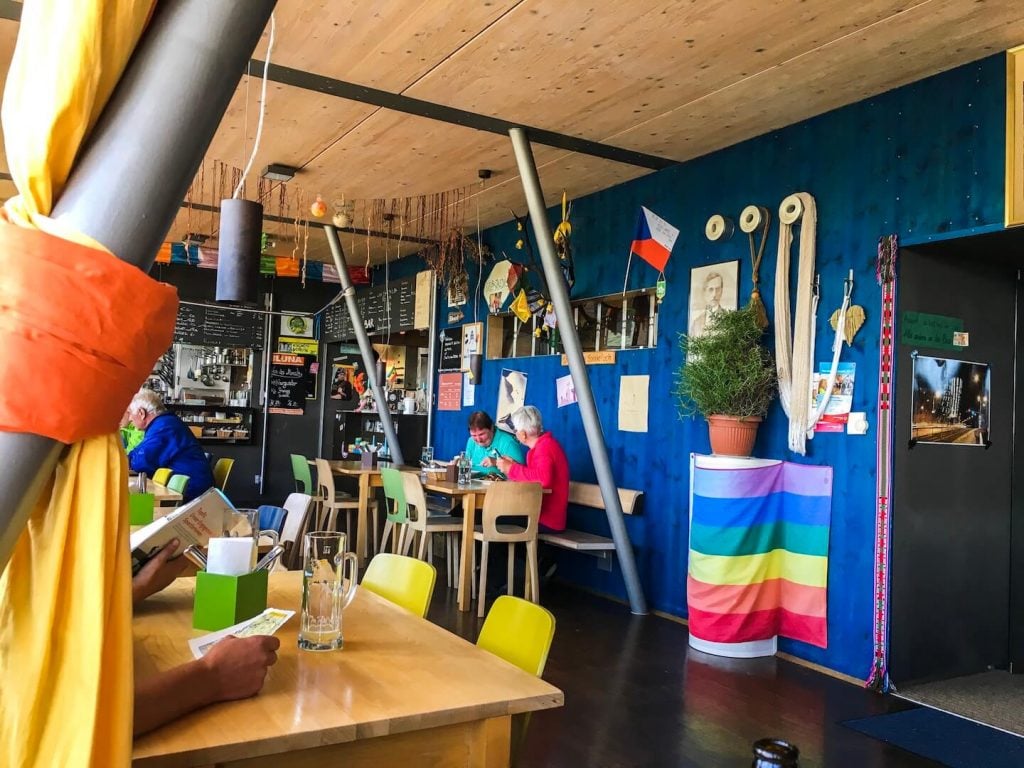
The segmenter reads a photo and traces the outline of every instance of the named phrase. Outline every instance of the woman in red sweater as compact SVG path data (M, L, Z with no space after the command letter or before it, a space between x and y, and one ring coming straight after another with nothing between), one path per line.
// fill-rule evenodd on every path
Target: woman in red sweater
M512 481L527 482L538 482L551 493L544 494L538 526L542 532L556 532L565 530L569 489L569 469L566 454L552 434L544 431L541 414L536 407L526 406L513 413L511 418L517 440L529 448L525 466L506 456L501 456L494 460L499 469Z

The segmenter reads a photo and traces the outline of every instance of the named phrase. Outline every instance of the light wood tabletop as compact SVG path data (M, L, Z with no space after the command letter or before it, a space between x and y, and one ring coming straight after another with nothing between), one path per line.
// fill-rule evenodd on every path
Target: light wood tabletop
M171 490L164 486L158 484L148 477L146 484L147 488L146 492L154 495L154 501L156 506L177 506L182 500L182 494Z
M136 740L133 766L261 766L283 768L341 765L351 768L391 765L467 765L505 768L508 764L510 715L562 706L562 691L362 588L343 614L344 649L332 652L310 652L297 649L298 612L277 634L281 641L278 663L269 670L264 690L254 698L220 704L196 712ZM191 659L187 640L202 633L191 629L194 579L181 579L140 606L133 622L136 675L138 680ZM268 606L299 611L301 572L271 573Z

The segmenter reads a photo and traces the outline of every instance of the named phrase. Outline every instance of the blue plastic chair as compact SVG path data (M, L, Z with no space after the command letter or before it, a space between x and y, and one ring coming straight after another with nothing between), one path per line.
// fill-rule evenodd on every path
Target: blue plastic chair
M260 530L273 530L280 534L282 530L287 511L283 508L272 505L262 505L258 507L259 523Z

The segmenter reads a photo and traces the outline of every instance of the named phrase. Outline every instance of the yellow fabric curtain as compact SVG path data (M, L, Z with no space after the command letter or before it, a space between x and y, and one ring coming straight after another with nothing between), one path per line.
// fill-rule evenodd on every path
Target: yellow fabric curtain
M0 764L10 768L37 766L129 766L131 756L132 688L130 565L127 544L127 467L115 435L87 436L65 449L0 580ZM80 146L102 111L148 20L153 0L33 0L24 4L16 49L5 89L2 116L10 170L20 194L4 206L3 218L11 224L37 228L67 240L97 247L81 234L66 231L48 216L72 169ZM25 331L24 336L48 344L46 329ZM78 350L87 366L100 356L93 348ZM84 274L94 270L91 264L68 265ZM75 409L82 403L54 402L53 407ZM19 307L4 307L5 315L17 319ZM44 370L53 377L70 375L67 370Z

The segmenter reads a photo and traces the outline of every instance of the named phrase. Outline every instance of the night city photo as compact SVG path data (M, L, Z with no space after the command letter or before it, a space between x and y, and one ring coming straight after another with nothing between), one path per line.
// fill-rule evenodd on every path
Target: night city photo
M984 445L989 441L990 387L989 365L949 359L918 356L914 358L913 379L914 383L911 438L919 442L948 443L967 445Z

